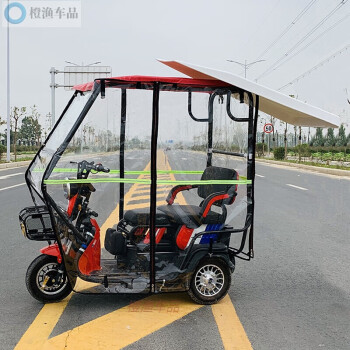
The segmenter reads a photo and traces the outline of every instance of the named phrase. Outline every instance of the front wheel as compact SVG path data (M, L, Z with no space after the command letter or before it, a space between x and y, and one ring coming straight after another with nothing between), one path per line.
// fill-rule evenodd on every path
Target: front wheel
M221 300L227 293L231 284L231 272L228 265L223 260L215 258L207 258L200 262L196 268L193 275L188 293L192 300L199 304L211 305Z
M72 290L71 285L65 272L61 270L56 257L43 254L37 257L29 266L26 275L26 285L29 292L34 298L42 302L54 302L62 300L70 294Z

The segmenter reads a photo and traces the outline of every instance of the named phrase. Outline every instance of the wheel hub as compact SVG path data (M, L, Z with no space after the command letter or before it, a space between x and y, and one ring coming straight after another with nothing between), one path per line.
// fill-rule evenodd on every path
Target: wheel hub
M63 276L59 274L57 269L58 265L54 263L50 263L43 266L38 272L36 281L38 288L47 294L56 294L60 292L65 286L68 282L67 278L63 279Z
M218 266L214 265L205 265L198 270L195 276L195 286L197 290L201 295L206 296L214 296L220 292L223 287L224 283L224 275L222 271Z
M206 288L211 290L215 287L216 283L216 277L214 273L212 272L208 272L210 273L205 273L201 278L201 284Z

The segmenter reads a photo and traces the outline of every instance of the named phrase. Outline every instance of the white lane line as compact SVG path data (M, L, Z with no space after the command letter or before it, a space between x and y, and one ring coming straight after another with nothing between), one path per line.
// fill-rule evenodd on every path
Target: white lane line
M10 174L1 176L0 175L0 180L7 179L11 177L19 175L23 175L25 173L23 172L19 173Z
M264 178L265 176L257 174L255 175L258 177Z
M309 190L308 189L294 185L290 184L285 184L288 186L299 189L305 191Z
M1 191L17 187L21 186L26 184L27 183L23 183L19 184L3 188L0 188L0 192Z

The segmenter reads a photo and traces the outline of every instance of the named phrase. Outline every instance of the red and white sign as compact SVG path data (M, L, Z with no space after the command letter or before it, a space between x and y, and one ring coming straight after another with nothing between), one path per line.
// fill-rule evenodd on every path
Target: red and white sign
M269 123L266 123L264 126L264 131L265 133L269 133L273 132L274 128L273 129L273 124Z

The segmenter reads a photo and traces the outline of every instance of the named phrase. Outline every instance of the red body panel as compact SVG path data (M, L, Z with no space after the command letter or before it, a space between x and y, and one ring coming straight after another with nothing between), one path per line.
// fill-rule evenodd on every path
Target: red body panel
M72 214L75 203L78 196L77 194L74 196L70 199L69 199L67 211L68 216L70 217Z
M56 243L52 245L50 245L41 249L40 250L41 253L46 255L53 256L57 257L58 264L62 262L62 259L60 251L57 243Z
M101 254L100 233L100 229L95 219L90 219L91 223L94 227L96 231L94 237L82 255L79 260L78 267L80 272L85 275L89 275L93 271L100 270L101 268L100 264Z
M189 228L184 225L183 225L180 230L178 234L176 239L176 243L179 248L179 249L183 250L186 248L193 231L195 230L190 228Z

